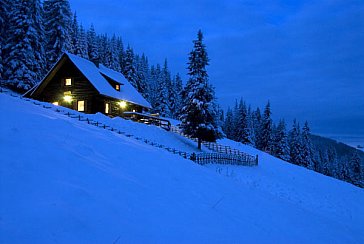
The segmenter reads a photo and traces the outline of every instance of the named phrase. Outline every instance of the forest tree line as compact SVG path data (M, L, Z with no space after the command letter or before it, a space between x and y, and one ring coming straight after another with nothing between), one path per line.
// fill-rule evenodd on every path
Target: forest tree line
M232 109L228 108L226 112L220 111L220 119L223 129L227 138L249 145L266 152L276 157L286 161L338 179L346 181L364 188L362 160L358 150L354 149L350 152L338 153L336 149L328 143L317 143L316 136L311 135L311 131L307 120L302 127L297 120L293 121L291 128L287 128L287 125L284 119L280 119L276 124L273 120L270 103L268 102L262 113L259 107L254 110L241 98L240 102L236 102Z

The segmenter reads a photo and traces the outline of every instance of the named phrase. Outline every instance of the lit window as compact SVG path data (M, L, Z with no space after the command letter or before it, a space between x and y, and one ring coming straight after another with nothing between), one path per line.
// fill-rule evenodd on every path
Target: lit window
M54 104L52 105L54 105L58 106L59 104L59 102L57 101L52 103Z
M77 110L80 111L85 111L85 101L81 100L83 101L78 101L77 104Z
M116 84L115 89L118 91L120 91L120 85L118 84Z
M71 86L72 84L72 79L70 78L66 78L65 81L65 85L67 86Z
M110 104L109 103L105 103L105 112L107 115L110 111Z

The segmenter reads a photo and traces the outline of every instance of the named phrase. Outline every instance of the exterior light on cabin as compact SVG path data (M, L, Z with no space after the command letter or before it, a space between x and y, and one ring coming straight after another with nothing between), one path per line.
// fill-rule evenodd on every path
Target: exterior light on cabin
M65 97L64 95L64 100L67 102L72 102L72 96L68 95L66 95Z
M55 101L57 102L53 102L52 104L58 106L59 104L59 102Z
M127 107L127 103L124 101L120 101L119 104L120 108L124 109L125 108Z
M117 84L116 83L115 88L117 91L120 91L120 86L121 85Z

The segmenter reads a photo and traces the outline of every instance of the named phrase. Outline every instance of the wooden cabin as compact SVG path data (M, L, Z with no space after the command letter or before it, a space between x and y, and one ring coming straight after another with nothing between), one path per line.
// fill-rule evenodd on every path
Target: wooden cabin
M98 64L69 53L64 53L62 56L42 81L25 94L24 96L41 101L43 101L70 108L85 113L95 113L100 112L110 116L123 116L123 112L129 112L142 113L151 109L150 105L143 97L125 78L122 74Z

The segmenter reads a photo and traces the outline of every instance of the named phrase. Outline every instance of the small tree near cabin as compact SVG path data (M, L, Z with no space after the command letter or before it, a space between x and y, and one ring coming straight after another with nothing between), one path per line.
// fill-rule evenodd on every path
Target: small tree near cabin
M193 40L194 47L189 56L188 68L189 72L189 78L183 94L183 107L181 113L181 124L184 135L185 134L198 139L198 148L201 149L202 140L209 141L214 141L219 138L220 134L217 123L217 113L214 90L208 82L208 75L206 69L209 61L203 40L203 35L200 29L197 40Z

